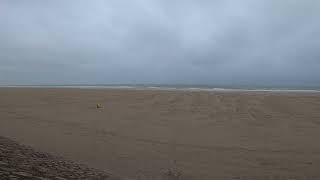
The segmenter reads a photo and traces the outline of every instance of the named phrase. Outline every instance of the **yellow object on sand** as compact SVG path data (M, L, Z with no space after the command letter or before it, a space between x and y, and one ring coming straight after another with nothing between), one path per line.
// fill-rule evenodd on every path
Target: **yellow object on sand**
M96 104L96 107L97 109L102 108L101 104Z

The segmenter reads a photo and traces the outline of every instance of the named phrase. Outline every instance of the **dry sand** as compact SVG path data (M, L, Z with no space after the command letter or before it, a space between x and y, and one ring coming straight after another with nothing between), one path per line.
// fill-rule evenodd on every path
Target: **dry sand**
M4 136L33 147L38 150L55 154L77 162L86 164L92 167L134 179L154 179L169 176L181 176L180 179L203 180L217 179L222 180L248 179L252 180L299 179L320 179L320 93L282 93L260 92L204 92L133 90L40 89L24 88L0 88L0 136ZM101 104L104 108L96 109L97 102Z

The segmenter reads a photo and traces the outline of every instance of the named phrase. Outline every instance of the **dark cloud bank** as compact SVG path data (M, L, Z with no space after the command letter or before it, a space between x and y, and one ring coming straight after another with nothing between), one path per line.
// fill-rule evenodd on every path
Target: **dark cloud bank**
M196 84L282 85L313 86L320 85L320 1L314 0L250 0L202 1L142 0L112 0L108 1L100 0L87 1L75 0L66 1L60 0L51 1L43 0L1 0L0 5L0 84L76 84L80 83L93 84L123 83Z

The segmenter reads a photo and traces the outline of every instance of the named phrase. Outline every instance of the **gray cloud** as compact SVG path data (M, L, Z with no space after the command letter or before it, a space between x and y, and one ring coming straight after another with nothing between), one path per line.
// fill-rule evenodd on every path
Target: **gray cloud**
M175 83L243 85L320 85L320 22L320 2L315 0L283 0L205 1L171 1L141 0L105 1L101 0L87 1L65 1L59 0L55 1L25 0L18 1L4 0L0 2L0 84L54 84L77 83Z

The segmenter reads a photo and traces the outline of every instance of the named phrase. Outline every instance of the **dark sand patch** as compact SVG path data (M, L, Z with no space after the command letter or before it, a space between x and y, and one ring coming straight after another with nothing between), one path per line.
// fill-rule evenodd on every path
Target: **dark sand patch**
M41 152L38 152L31 148L17 143L9 139L0 136L0 180L14 180L12 179L20 180L47 180L51 179L56 180L82 179L103 180L118 180L118 179L107 173L78 164L66 160L60 157L53 156L49 154Z

